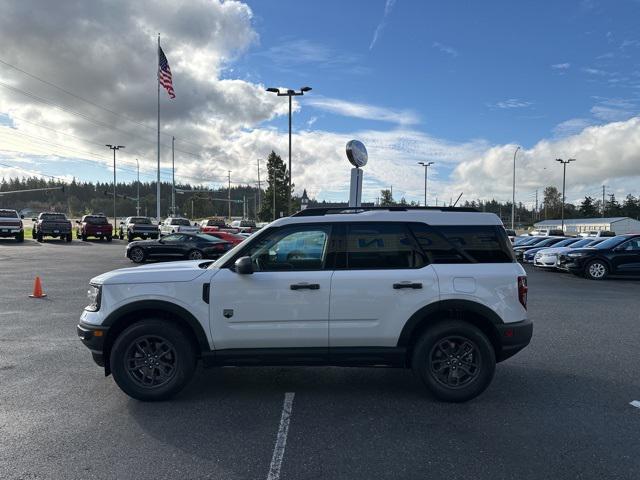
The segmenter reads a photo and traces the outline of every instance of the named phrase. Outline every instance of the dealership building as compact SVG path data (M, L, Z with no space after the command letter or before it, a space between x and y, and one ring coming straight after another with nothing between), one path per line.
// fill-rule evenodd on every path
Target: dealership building
M598 218L564 219L564 233L578 235L576 234L603 231L611 231L617 234L632 233L640 233L640 221L629 217L610 217L606 218ZM562 219L554 219L552 220L545 220L534 224L535 229L562 229Z

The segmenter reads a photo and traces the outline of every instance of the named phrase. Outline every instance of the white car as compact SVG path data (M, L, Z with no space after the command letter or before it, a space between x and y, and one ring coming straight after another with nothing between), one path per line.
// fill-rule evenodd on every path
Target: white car
M585 238L565 247L547 248L537 251L534 257L533 265L537 267L553 269L557 268L558 258L559 255L568 251L574 248L584 248L593 246L605 240L601 238L596 239L592 238Z
M199 233L200 229L199 225L192 225L188 219L179 217L169 217L162 222L159 228L160 236L168 235L175 233Z
M142 400L166 399L183 389L192 376L199 359L207 366L299 365L380 366L412 368L431 393L440 400L458 402L472 399L486 389L493 377L496 363L511 357L529 343L534 328L527 315L527 281L524 269L516 262L504 228L498 216L467 209L373 208L334 208L306 209L292 216L278 219L215 261L183 261L116 270L99 275L90 281L89 304L83 311L77 330L84 344L91 350L93 357L129 396Z

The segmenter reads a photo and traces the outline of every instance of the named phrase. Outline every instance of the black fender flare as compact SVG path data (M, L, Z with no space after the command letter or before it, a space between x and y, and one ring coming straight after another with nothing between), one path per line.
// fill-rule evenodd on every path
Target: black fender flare
M153 311L162 311L170 314L172 318L177 319L188 326L194 335L201 352L205 352L210 351L210 346L204 330L201 324L189 311L182 307L169 301L159 300L140 300L125 305L115 310L106 317L102 324L104 327L110 327L115 324L122 318L136 312Z
M504 323L500 316L488 307L477 302L469 300L456 299L444 300L434 302L423 307L414 313L405 324L398 339L398 347L406 347L410 345L414 332L420 329L425 321L428 322L430 318L449 312L462 312L474 314L487 320L493 325L503 325Z

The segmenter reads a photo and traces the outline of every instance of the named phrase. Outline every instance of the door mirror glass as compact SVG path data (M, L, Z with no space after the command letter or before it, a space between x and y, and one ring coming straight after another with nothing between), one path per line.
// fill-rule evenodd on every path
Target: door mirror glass
M24 219L24 215L20 215L20 218L23 219Z
M253 271L253 266L251 257L247 256L240 258L236 260L235 265L235 272L239 274L252 274L254 270Z

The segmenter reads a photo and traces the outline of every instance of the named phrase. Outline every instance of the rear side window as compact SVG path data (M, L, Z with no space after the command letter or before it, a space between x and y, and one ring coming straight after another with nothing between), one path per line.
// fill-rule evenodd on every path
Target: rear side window
M426 265L426 259L413 239L405 224L401 223L354 223L349 226L347 234L347 269L403 269L420 268Z
M417 223L411 225L411 229L416 238L418 243L425 253L430 262L435 264L460 263L510 263L514 261L512 249L504 228L492 225L466 226L432 226Z

